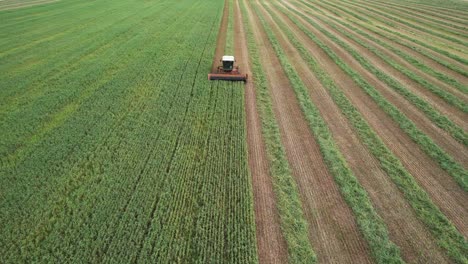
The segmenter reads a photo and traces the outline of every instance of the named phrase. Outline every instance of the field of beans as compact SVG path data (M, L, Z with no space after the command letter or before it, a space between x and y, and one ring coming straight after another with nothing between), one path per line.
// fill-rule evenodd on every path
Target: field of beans
M90 2L80 0L38 1L0 0L0 233L0 263L425 263L468 263L468 2L461 0L177 0L98 0ZM234 55L242 73L248 73L248 82L208 81L207 74L215 70L224 54Z

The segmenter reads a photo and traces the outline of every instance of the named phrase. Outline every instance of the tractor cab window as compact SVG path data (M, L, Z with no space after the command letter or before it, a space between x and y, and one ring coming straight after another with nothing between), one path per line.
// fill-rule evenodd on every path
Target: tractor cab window
M233 67L234 61L225 61L221 62L223 63L223 70L225 70L229 71L233 70Z

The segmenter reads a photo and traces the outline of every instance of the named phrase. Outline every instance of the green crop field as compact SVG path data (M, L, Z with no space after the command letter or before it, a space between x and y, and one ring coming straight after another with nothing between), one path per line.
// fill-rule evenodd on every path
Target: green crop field
M240 84L207 81L206 74L211 66L224 1L97 1L92 3L72 0L1 13L0 68L0 129L2 137L0 144L0 259L0 263L41 262L63 263L69 261L94 262L147 262L151 261L217 263L224 261L254 262L256 258L255 235L251 189L246 159L244 96Z
M468 2L461 0L165 0L0 0L0 264L7 263L422 263L468 263ZM216 73L222 55L234 55L241 74L247 74L247 82L209 81L206 75Z

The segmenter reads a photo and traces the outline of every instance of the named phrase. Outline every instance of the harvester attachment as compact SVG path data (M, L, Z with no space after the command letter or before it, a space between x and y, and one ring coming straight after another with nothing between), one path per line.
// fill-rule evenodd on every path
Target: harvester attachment
M234 62L235 62L234 56L223 56L221 61L223 65L218 67L216 72L208 74L208 79L211 80L217 80L238 81L242 81L246 82L248 77L248 75L247 74L243 74L239 72L239 68L238 66L234 66Z

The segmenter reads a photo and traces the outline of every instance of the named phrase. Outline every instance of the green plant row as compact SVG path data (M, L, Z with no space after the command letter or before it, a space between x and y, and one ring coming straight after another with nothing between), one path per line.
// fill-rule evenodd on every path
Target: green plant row
M367 241L371 250L373 256L378 263L403 263L401 257L399 248L390 240L386 225L374 209L366 191L360 184L346 162L334 140L332 134L317 108L313 103L310 98L308 90L294 68L288 60L286 55L282 49L271 28L267 23L257 7L254 7L271 43L290 82L295 92L301 108L304 113L310 128L318 142L321 152L328 167L339 187L341 193L353 212L360 230ZM289 39L293 35L288 35Z
M365 68L371 72L390 87L395 90L424 112L428 118L432 121L439 127L446 131L459 142L465 145L468 145L468 137L462 128L453 123L449 118L441 114L426 101L422 99L410 91L396 80L374 66L367 60L357 52L343 42L341 42L346 50ZM458 98L436 87L407 69L397 63L377 49L365 43L348 32L336 26L329 21L325 21L317 16L317 19L319 19L330 26L374 53L383 60L412 79L423 85L429 90L440 96L452 105L456 106L464 112L468 112L468 105ZM311 14L310 12L306 11L306 13Z
M455 0L413 0L409 1L405 0L392 0L391 2L406 6L411 6L420 8L429 9L434 11L443 12L446 14L451 14L449 13L460 15L466 13L468 10L468 6L463 1Z
M431 45L427 44L427 42L421 41L414 38L410 37L409 36L396 31L393 31L385 27L379 26L375 26L378 28L390 33L392 33L404 39L407 39L417 44L432 50L436 52L446 56L461 63L465 65L468 65L468 60L464 58L454 54L450 52ZM463 74L466 75L466 74L467 73Z
M420 48L410 44L403 42L402 39L408 40L421 46L431 50L455 60L464 64L468 64L468 60L451 53L447 51L428 44L426 42L418 40L409 36L396 31L393 31L385 27L375 26L380 29L385 31L391 34L385 34L378 31L369 25L369 23L359 23L359 25L385 38L389 39L425 55L427 57L432 59L454 71L467 77L468 77L468 73L459 67L437 57L433 56L428 52ZM330 2L322 2L319 4L325 4L333 7L339 10L352 16L356 17L356 15L348 9L341 7ZM367 20L358 18L360 20L364 22L368 22ZM396 35L397 37L392 36Z
M468 21L461 21L462 18L457 16L452 12L450 16L440 10L433 10L420 7L422 6L416 7L418 6L408 5L406 2L404 5L400 4L385 2L386 5L389 5L393 7L402 8L405 10L412 11L424 14L431 17L436 17L444 20L445 21L452 21L456 23L467 24ZM378 2L380 1L376 1L374 2Z
M461 40L460 39L451 37L445 34L442 34L434 31L426 27L422 27L408 22L400 19L399 18L377 10L373 8L371 8L366 5L359 4L355 2L343 1L341 1L352 6L356 6L362 8L366 10L371 14L378 14L392 21L395 21L402 24L407 26L429 34L440 38L446 40L462 45L466 47L468 46L468 42ZM373 15L371 16L377 19L376 16ZM379 19L378 20L383 22L383 20Z
M264 137L270 168L270 173L272 177L277 206L279 212L282 232L288 247L288 258L290 263L316 263L316 257L309 240L308 235L309 231L307 222L304 215L297 186L290 169L284 148L281 142L280 131L274 115L273 108L266 77L263 70L259 54L250 23L248 22L246 4L242 0L241 5L243 16L243 24L246 31L247 42L249 51L249 58L252 65L253 77L257 98L257 104L262 124L262 132Z
M315 11L317 11L345 27L346 27L366 38L370 40L391 51L407 61L417 68L426 73L438 79L443 82L456 88L465 94L468 93L468 86L462 84L456 80L444 74L433 69L422 62L416 59L412 56L382 40L378 38L374 37L344 21L332 19L334 18L319 11L322 10L315 10L314 7L309 3L305 1L300 1L305 5L309 7Z
M406 15L400 15L408 19L412 19L415 17L433 22L437 26L443 25L449 27L453 29L466 30L468 29L466 26L461 26L454 24L458 22L457 20L452 20L445 18L443 20L435 19L433 18L435 17L433 13L429 14L413 8L405 7L404 8L389 4L388 3L378 2L379 7L384 6L386 7L386 10L392 10L392 13L399 12L397 15L404 14ZM372 2L366 1L365 4L375 5L376 2ZM455 23L446 22L447 20ZM412 16L411 18L408 14Z
M450 174L465 191L468 191L468 172L450 156L438 146L426 135L418 129L416 125L399 110L385 99L376 89L366 81L356 72L350 68L344 68L344 69L375 102L389 115L412 140L420 146L423 151L439 164L439 166ZM325 30L308 17L301 13L291 8L288 8L293 12L305 20L333 41L347 50L354 56L359 55L354 51L348 45L329 32ZM335 56L334 61L342 60Z
M351 123L358 135L360 139L368 148L380 163L382 168L402 192L420 220L424 222L436 239L438 244L447 251L453 259L462 263L466 260L466 254L467 245L463 237L432 201L425 191L421 188L411 175L404 167L399 160L385 145L342 91L336 84L333 79L318 63L298 40L294 36L288 28L283 24L282 29L299 52L309 67L315 74L323 85L328 91L334 101ZM296 19L276 4L275 4L294 24L318 45L344 70L349 73L352 73L348 65L338 58L335 53L308 30ZM359 84L356 80L360 77L356 74L350 76Z
M360 6L365 5L371 7L375 10L375 8L379 8L379 10L391 15L392 19L401 23L415 23L419 26L416 27L423 26L429 29L436 29L440 31L445 33L454 35L463 38L467 36L453 29L467 30L463 27L462 27L449 23L435 20L430 17L427 17L412 13L413 14L409 15L405 12L403 12L399 9L394 8L390 8L387 6L370 2L356 1L352 2L358 4L359 2ZM450 27L451 28L444 27L440 24ZM405 18L403 19L399 18Z

